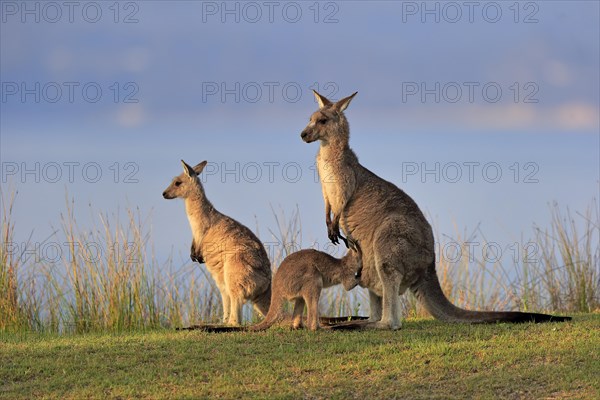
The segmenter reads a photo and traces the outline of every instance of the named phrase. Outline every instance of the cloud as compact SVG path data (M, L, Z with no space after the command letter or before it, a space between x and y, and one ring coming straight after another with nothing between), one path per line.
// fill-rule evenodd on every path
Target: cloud
M94 71L101 74L126 72L129 73L139 73L145 71L149 65L150 55L148 48L144 47L129 47L118 50L114 50L114 54L108 57L103 53L90 48L78 49L75 51L67 47L60 45L49 50L43 61L43 66L49 71L53 73L62 73L67 72L72 73Z
M570 84L573 80L573 76L571 72L565 63L560 62L556 60L551 60L545 64L543 73L545 78L547 82L554 86L561 87L565 87Z
M590 104L582 103L571 103L562 105L556 108L552 114L554 121L564 128L577 130L598 128L600 121L599 111L598 108Z
M119 125L126 128L130 128L137 127L141 125L145 122L145 112L143 107L138 103L134 104L123 104L117 112L116 120Z
M496 131L527 131L532 132L549 130L554 131L559 130L569 132L593 132L597 134L600 121L600 112L593 104L582 102L573 102L545 107L539 104L512 104L480 105L475 104L459 106L419 107L401 110L402 120L413 127L426 128L440 128L458 130L466 129L484 132ZM397 115L390 111L387 115Z
M533 105L525 104L510 104L506 105L486 106L474 106L471 110L469 107L463 108L459 114L467 125L479 129L486 128L499 129L516 129L529 128L536 125L538 117L538 113Z
M147 67L149 63L149 52L147 48L138 47L127 50L126 54L123 57L123 62L125 70L132 72L139 72L144 71Z
M67 48L63 46L59 46L51 50L48 55L45 61L45 64L49 70L54 73L58 73L67 71L74 66L74 58L72 52Z

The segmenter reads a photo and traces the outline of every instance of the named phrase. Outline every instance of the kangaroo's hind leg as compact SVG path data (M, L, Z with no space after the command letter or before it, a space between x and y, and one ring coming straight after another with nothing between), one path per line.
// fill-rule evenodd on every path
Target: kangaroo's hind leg
M413 243L405 237L401 229L402 225L398 224L390 224L382 226L375 240L375 267L381 281L382 287L382 294L381 321L372 323L368 326L378 329L390 329L395 330L400 329L401 325L400 308L400 300L399 295L403 293L407 288L407 272L410 273L411 264L419 261L414 257L415 251Z
M303 294L305 300L307 305L307 327L312 331L316 331L319 327L319 300L322 287L322 282L318 282L321 283L313 287L312 287Z
M303 327L302 320L303 315L305 306L305 302L303 298L299 297L295 299L292 320L292 328L295 329L299 329Z
M230 309L229 324L235 326L241 325L242 319L242 312L243 308L244 300L238 296L234 296L230 295L231 298L230 303Z
M382 297L373 292L373 291L369 290L370 312L369 322L377 322L381 320L382 314Z
M223 313L223 317L222 321L226 324L229 323L231 306L230 303L230 298L229 294L224 288L220 288L222 303Z

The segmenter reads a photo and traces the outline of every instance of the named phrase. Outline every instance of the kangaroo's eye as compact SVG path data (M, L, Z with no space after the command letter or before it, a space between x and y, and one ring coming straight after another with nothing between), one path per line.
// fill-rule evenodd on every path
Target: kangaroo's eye
M178 187L183 183L180 181L176 181L175 184L176 187Z
M320 124L324 124L328 121L327 120L326 118L321 118L317 120L317 123Z

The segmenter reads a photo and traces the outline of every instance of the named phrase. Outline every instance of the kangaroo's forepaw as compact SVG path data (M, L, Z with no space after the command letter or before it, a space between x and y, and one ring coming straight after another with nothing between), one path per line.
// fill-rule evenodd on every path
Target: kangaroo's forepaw
M326 223L327 227L328 237L333 244L339 244L339 240L341 236L340 234L339 225L334 222L327 221L329 222Z
M189 255L191 256L190 257L193 262L198 262L196 263L203 264L205 262L202 256L193 253Z
M339 243L339 237L337 235L333 234L328 234L328 237L333 244L338 245Z
M348 239L344 237L340 234L339 237L343 242L345 244L346 248L350 249L351 248L351 244Z
M201 253L197 251L196 252L196 247L193 241L192 243L190 253L190 257L193 262L197 262L201 264L202 264L205 262Z

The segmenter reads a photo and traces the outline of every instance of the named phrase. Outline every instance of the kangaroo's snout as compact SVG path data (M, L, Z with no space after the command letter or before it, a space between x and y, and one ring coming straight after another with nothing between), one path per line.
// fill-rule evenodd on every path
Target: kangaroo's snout
M162 194L164 199L172 199L172 197L166 192L168 191L164 191Z
M300 137L301 135L302 140L307 143L310 143L314 141L314 139L309 131L305 130L303 132L302 130Z

